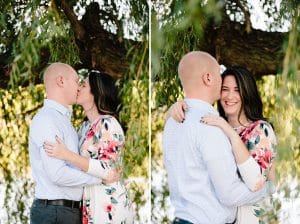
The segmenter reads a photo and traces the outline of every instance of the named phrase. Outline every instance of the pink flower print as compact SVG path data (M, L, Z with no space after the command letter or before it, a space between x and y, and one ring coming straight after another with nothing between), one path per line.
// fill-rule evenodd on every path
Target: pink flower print
M85 136L85 139L88 139L94 136L95 135L95 131L98 123L101 119L100 119L95 123L94 123Z
M87 210L86 206L83 206L82 209L82 223L84 224L88 224L89 219L87 215Z
M106 149L102 147L99 147L98 150L98 159L101 160L109 160L109 158L106 152Z
M106 212L111 212L112 210L112 205L110 204L106 206Z
M90 129L88 133L86 135L85 139L88 139L94 136L95 134L94 130L92 129L94 128Z
M118 145L119 147L119 143L115 141L110 141L112 142L109 142L107 150L108 153L115 153L117 150Z
M253 133L252 132L259 123L260 121L258 120L257 122L253 123L250 127L246 128L239 133L241 134L239 134L241 138L244 143L248 140L253 136Z
M109 160L111 159L116 160L117 155L116 154L117 149L119 145L119 143L114 141L110 141L112 142L109 142L107 146L105 147L107 148L101 148L103 147L98 148L98 159L103 160Z
M103 160L110 160L110 156L106 153L104 153L98 157L100 158L98 159Z
M262 152L256 153L253 154L254 159L255 157L257 161L261 168L266 169L270 166L271 161L272 157L272 153L270 149L269 151L268 149Z

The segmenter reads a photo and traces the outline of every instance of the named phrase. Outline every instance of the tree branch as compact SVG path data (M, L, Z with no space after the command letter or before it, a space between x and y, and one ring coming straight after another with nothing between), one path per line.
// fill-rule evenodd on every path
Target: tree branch
M239 65L247 68L257 77L271 74L275 75L281 70L284 53L282 47L285 36L289 33L273 32L268 32L254 29L249 33L245 32L244 25L237 22L233 22L228 17L223 19L221 25L217 28L213 25L206 27L205 40L199 48L208 52L215 56L221 64L228 66Z
M83 40L85 36L85 32L86 33L84 28L78 19L72 8L66 0L54 0L56 6L60 6L58 7L63 10L64 13L70 22L71 25L75 34L76 39L81 40Z
M250 16L251 16L249 11L246 7L246 6L243 5L240 0L231 0L237 4L237 5L242 11L244 15L245 19L245 24L246 32L249 33L251 32L252 22L251 24Z

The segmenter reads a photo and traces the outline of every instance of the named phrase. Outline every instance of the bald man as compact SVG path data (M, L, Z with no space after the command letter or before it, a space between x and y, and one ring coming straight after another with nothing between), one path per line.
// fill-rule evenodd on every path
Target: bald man
M79 77L76 72L71 66L61 63L53 63L44 71L44 83L46 90L47 99L44 100L44 105L34 117L30 125L29 142L29 150L32 172L35 183L35 198L31 208L31 213L30 220L31 224L55 223L68 224L81 224L81 218L80 203L83 191L83 185L100 184L101 180L85 173L64 161L47 156L43 147L45 140L55 142L55 135L63 139L68 148L78 153L78 137L76 132L70 121L71 113L69 106L76 102Z
M209 114L219 114L212 105L216 100L220 99L221 85L220 67L215 58L205 52L195 51L184 55L179 64L178 68L178 72L185 96L184 100L187 104L189 109L185 114L185 122L179 123L172 118L169 118L166 123L163 135L163 153L165 166L167 171L171 202L175 210L175 218L172 224L217 224L234 223L238 206L257 202L266 194L267 188L266 184L260 191L254 193L250 191L237 175L237 167L232 152L230 142L221 129L214 126L205 125L199 122L199 117Z

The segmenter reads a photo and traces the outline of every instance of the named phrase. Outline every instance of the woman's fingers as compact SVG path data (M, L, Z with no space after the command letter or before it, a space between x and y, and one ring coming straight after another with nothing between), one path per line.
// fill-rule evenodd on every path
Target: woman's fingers
M62 139L60 139L56 134L55 138L57 142L57 143L62 144L63 143Z
M54 155L54 145L51 143L46 141L45 143L44 141L43 147L48 156L49 156L53 157Z
M182 101L183 102L183 106L182 107L185 113L186 112L188 111L188 104L187 106L186 102Z
M43 147L45 149L51 149L55 146L53 144L48 142L44 142Z
M46 141L42 144L45 145L53 145L53 143Z
M176 115L177 115L176 117L179 122L182 122L184 119L184 113L182 105L182 103L178 103L180 104L176 105L175 112L176 110Z
M53 157L54 156L54 152L53 149L51 149L45 148L45 151L47 155Z
M202 117L200 121L200 122L211 125L217 125L219 122L220 124L220 120L218 116L214 115L206 115Z

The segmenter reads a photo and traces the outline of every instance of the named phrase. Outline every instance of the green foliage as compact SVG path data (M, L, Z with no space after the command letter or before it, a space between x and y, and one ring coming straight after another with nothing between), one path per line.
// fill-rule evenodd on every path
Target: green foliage
M41 80L41 74L36 74L41 65L41 54L48 54L45 49L49 49L49 63L59 61L70 64L76 64L79 60L77 46L76 48L74 37L69 25L59 17L55 8L54 9L51 4L47 9L40 6L38 10L35 8L28 8L26 12L29 18L25 19L31 21L27 25L24 18L22 18L23 27L19 32L16 40L13 46L12 55L14 58L11 65L12 67L10 85L14 88L20 84L23 85L27 82L32 83L36 83L36 80ZM64 43L70 43L67 45ZM59 49L65 49L62 51Z
M188 52L199 49L203 40L203 31L207 22L211 19L220 20L220 5L214 1L210 1L206 4L199 0L194 0L190 1L173 1L170 7L164 5L160 2L154 3L153 19L152 24L152 80L154 92L154 98L155 108L166 104L169 105L175 101L178 97L182 96L182 92L178 91L181 87L177 73L177 66L182 56ZM165 11L160 10L165 6ZM172 14L168 13L173 9Z
M149 169L149 155L148 151L149 147L148 137L149 130L148 126L149 114L149 81L148 66L149 68L148 51L148 42L141 43L141 47L132 47L128 49L128 57L132 57L130 70L126 78L120 80L119 85L121 89L120 94L122 101L122 108L120 114L120 121L124 124L126 131L126 140L124 160L125 164L124 173L125 176L134 177L142 177L142 180L136 180L131 184L132 190L131 190L134 200L137 205L136 210L136 214L138 215L138 219L142 218L138 212L142 205L149 204L149 199L147 193L150 187L147 182ZM144 216L142 220L146 221Z
M20 87L14 92L6 90L0 90L1 99L0 104L0 124L1 128L0 133L0 165L0 176L1 180L0 184L1 190L5 192L4 204L6 209L6 214L7 218L2 221L10 220L10 223L27 223L29 216L29 208L27 203L32 200L33 188L33 184L30 178L30 172L28 152L28 139L29 125L32 117L40 106L42 101L38 101L44 98L44 94L42 86L36 86L33 96L30 93L29 88L22 88Z

